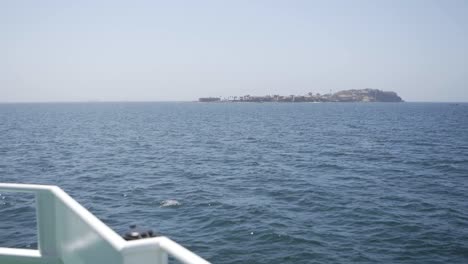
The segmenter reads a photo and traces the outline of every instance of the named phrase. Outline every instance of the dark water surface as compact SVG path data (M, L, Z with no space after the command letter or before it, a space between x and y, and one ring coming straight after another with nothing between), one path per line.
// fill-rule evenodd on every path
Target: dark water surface
M245 104L159 103L78 103L74 104L0 104L0 182L57 184L120 234L132 223L148 226L182 244L214 263L468 263L468 104L411 103ZM0 193L0 246L36 247L34 205L30 196L7 193ZM180 205L172 205L166 200L177 200Z

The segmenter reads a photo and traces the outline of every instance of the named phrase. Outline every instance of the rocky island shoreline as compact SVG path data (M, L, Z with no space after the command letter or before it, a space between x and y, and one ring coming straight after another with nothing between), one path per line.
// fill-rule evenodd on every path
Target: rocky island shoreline
M199 98L199 102L403 102L402 98L392 91L384 91L376 89L371 89L359 89L345 90L334 93L324 94L318 94L309 93L306 95L290 95L286 96L278 95L254 96L249 95L241 96L231 96L227 98L215 97L209 97Z

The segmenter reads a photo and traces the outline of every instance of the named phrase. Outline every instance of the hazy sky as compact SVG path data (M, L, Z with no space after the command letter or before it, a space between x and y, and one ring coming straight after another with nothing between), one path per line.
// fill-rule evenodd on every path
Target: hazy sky
M292 0L276 1L233 0L229 1L115 1L92 1L0 0L0 101L122 101L194 100L203 96L211 96L320 93L348 89L373 88L395 91L408 101L468 101L468 0L390 0L296 1Z

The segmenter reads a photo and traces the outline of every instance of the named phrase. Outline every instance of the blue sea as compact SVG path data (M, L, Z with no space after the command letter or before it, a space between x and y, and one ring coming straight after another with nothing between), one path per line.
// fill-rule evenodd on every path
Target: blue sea
M53 184L59 186L119 234L125 232L130 224L147 227L180 243L213 263L221 264L250 263L468 263L468 104L441 103L205 103L80 103L0 104L0 182ZM37 247L33 196L0 192L0 246L28 248Z

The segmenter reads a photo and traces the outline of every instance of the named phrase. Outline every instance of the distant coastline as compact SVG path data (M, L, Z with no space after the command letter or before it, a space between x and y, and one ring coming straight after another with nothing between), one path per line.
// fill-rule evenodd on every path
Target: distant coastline
M238 96L231 96L227 98L215 97L205 97L199 98L198 102L291 102L289 103L296 102L404 102L402 98L395 92L391 91L384 91L376 89L359 89L345 90L334 93L324 94L314 93L309 93L305 95L290 95L286 96L280 95L251 96L252 95Z

